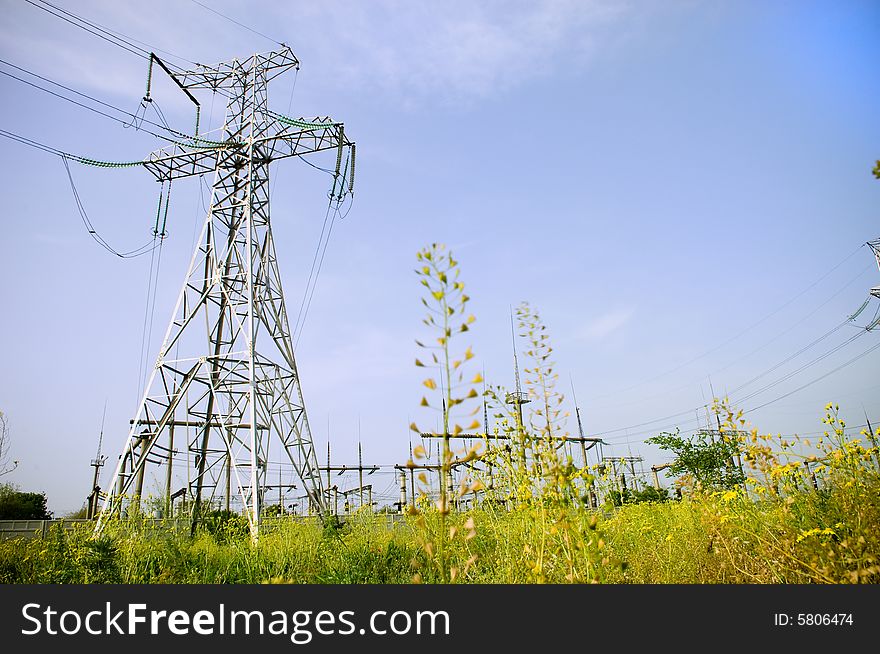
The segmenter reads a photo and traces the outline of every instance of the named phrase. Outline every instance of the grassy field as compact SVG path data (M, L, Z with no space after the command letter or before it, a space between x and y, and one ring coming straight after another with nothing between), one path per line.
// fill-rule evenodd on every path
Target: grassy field
M366 514L352 517L340 528L324 528L318 523L283 522L252 545L243 519L236 518L205 526L192 539L187 530L164 529L134 520L112 523L101 537L93 540L88 526L72 531L53 530L46 538L0 541L0 583L413 583L865 583L880 582L880 476L877 471L877 448L863 447L859 440L835 439L832 433L818 462L818 490L800 462L783 456L792 444L780 443L781 453L768 446L769 439L755 436L748 453L753 473L744 484L725 490L686 492L682 501L629 504L597 511L557 499L563 495L547 494L523 501L509 509L482 507L466 513L444 513L428 507L390 527L384 516Z

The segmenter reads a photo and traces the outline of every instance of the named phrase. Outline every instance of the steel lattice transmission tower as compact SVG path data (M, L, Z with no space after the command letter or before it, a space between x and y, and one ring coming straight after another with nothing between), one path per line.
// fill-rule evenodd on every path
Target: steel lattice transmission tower
M295 120L270 111L267 102L268 81L300 64L290 49L284 49L174 74L183 90L210 89L228 98L223 136L214 142L199 136L152 153L143 165L161 182L213 172L212 202L168 328L107 493L96 529L100 532L108 517L125 506L137 511L147 468L164 469L166 501L184 494L192 507L193 527L205 502L234 495L244 504L253 539L259 534L270 447L291 464L315 510L326 517L327 507L303 399L272 234L269 207L269 163L275 160L338 148L334 194L346 179L338 174L344 148L351 153L347 191L352 190L354 144L346 139L342 125L329 119ZM186 486L172 494L172 465L179 479L185 472Z

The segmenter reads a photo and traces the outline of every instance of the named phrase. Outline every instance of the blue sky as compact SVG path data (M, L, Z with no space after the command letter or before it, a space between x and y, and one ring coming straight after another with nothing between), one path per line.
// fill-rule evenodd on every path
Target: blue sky
M358 146L357 186L351 212L335 226L296 354L318 453L325 452L329 426L336 463L354 462L359 430L366 462L388 464L407 459L409 421L424 421L414 339L423 334L414 253L429 242L446 242L460 261L477 320L467 337L490 383L512 385L509 308L526 299L541 313L554 343L561 390L569 396L569 375L575 384L585 429L614 443L605 454L641 453L649 465L664 456L640 441L676 424L675 419L633 426L676 413L683 430L697 425L692 409L721 394L768 370L846 319L880 281L880 272L863 242L880 236L880 184L870 173L880 151L876 63L880 57L880 7L870 2L352 2L210 3L218 10L292 47L303 64L300 73L272 82L269 105L284 113L341 119ZM60 158L4 139L0 144L3 216L0 407L9 417L15 472L2 479L47 494L51 508L60 514L79 508L87 494L105 399L105 451L113 461L125 440L136 402L150 257L122 261L98 247L82 227ZM3 0L0 58L133 112L144 92L146 63L20 0ZM274 43L189 2L59 2L55 3L142 42L190 60L212 63L271 49ZM72 153L108 160L138 160L160 145L157 140L0 75L0 127ZM326 209L327 176L297 161L285 159L274 168L273 223L289 311L296 318ZM863 410L880 422L877 351L798 392L746 415L763 432L818 432L826 401L837 401L850 424L864 423ZM127 250L148 241L159 189L143 169L103 170L72 165L73 177L92 222L110 243ZM159 276L148 358L154 360L192 251L194 230L204 217L195 179L175 185ZM804 385L879 343L875 330L742 404L748 410ZM856 334L848 325L737 394L758 390ZM173 126L188 132L192 109L169 82L157 81L153 94ZM223 104L205 95L203 120L218 126ZM387 474L376 485L394 494ZM860 322L879 307L874 299Z

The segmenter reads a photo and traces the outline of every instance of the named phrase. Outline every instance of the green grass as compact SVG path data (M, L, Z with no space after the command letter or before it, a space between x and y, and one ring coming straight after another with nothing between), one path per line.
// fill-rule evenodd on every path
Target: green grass
M473 519L475 536L448 540L449 565L460 570L456 581L471 583L566 583L573 580L618 583L733 583L878 582L877 560L880 553L880 485L875 474L870 485L862 486L862 501L854 512L850 487L832 491L806 491L775 500L756 502L739 497L732 501L713 495L672 502L625 505L604 517L573 508L562 523L559 514L542 523L540 506L511 511L477 510L447 517L447 524ZM0 583L316 583L321 584L410 583L416 573L426 582L437 581L424 550L424 532L433 529L430 519L422 529L414 518L390 527L384 517L365 515L351 519L339 530L325 530L315 523L286 522L262 536L258 545L252 546L245 530L233 522L226 530L201 530L191 539L186 531L128 522L111 524L104 536L94 541L86 524L69 531L54 529L44 538L0 541Z
M751 471L746 483L723 490L686 492L682 501L637 503L593 511L572 502L584 482L556 467L558 486L547 486L543 494L522 494L511 511L488 504L465 513L442 515L425 501L421 510L391 526L384 515L363 514L349 518L341 528L324 528L317 522L276 521L253 546L241 516L208 522L191 538L188 529L133 519L109 522L101 537L94 539L88 523L68 531L55 527L43 538L0 540L0 583L249 583L386 584L451 581L457 583L880 583L880 458L875 435L866 434L872 447L865 447L859 439L845 439L835 411L829 411L830 430L817 444L817 456L796 455L793 444L754 434L742 451ZM812 474L822 480L815 489Z

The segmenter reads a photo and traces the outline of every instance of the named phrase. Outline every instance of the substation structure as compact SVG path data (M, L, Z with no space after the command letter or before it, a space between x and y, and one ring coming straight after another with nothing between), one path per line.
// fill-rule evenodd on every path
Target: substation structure
M395 465L399 478L400 500L394 505L401 508L417 499L415 476L418 471L425 471L437 475L438 482L443 469L440 464L416 464L411 460L406 464ZM582 431L580 436L556 436L548 440L558 443L558 447L565 448L568 454L574 458L574 452L579 450L581 467L589 467L588 451L596 449L596 465L601 467L603 461L607 460L601 453L602 446L607 444L600 438L583 436ZM500 447L510 449L509 441L529 437L506 433L461 433L456 435L450 434L446 437L451 441L482 442L487 445L505 443ZM470 462L454 462L447 468L445 484L446 488L455 488L455 476L458 470L475 469L480 462L480 457ZM494 489L494 466L489 462L481 471L488 482L486 488L490 491ZM594 488L585 485L584 490L591 508L598 508L599 498ZM470 499L453 500L452 505L456 508L466 508L468 504L485 493L479 491ZM421 440L442 439L444 435L430 432L419 433ZM515 403L518 411L528 400L522 400L521 393ZM440 461L439 442L436 461ZM508 396L508 403L513 403Z

